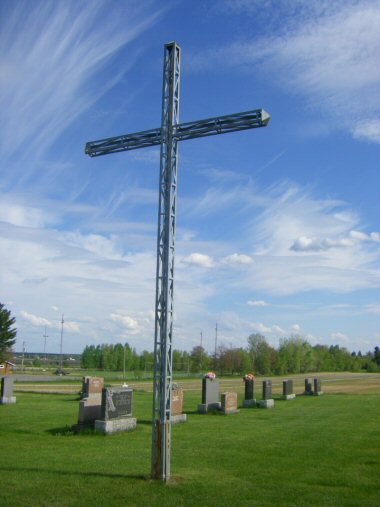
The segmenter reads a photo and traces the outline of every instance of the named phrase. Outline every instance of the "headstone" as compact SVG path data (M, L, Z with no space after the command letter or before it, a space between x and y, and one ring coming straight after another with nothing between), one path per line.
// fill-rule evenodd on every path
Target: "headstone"
M93 427L96 419L99 419L101 416L101 398L97 397L89 397L79 401L79 405L78 426L75 430L79 430L85 427Z
M85 397L96 396L97 394L100 398L102 395L102 390L104 386L104 379L101 377L85 377L86 380L85 385Z
M78 423L71 427L72 431L79 432L85 428L93 428L96 420L101 418L102 395L102 391L104 383L104 379L101 377L84 376L82 380L82 389L81 398L79 405Z
M262 393L262 399L260 402L260 406L263 408L273 408L274 406L274 401L272 398L272 384L271 380L265 380L264 382L263 380Z
M323 394L322 389L322 383L321 379L317 378L314 378L314 388L313 395L318 396Z
M12 376L8 375L0 377L1 386L0 384L0 387L1 391L0 394L0 404L12 404L16 403L16 398L13 394L13 388L14 380Z
M254 398L254 380L244 380L245 384L245 398L243 401L243 407L246 408L252 407L256 406L256 401Z
M272 384L270 380L265 380L267 381L263 381L262 392L262 399L266 400L271 399L272 399Z
M82 379L82 384L81 397L82 399L87 397L88 395L88 379L91 377L87 376L84 376Z
M295 395L293 391L293 381L291 380L284 380L283 383L283 390L282 399L287 400L294 399L295 397Z
M198 412L202 413L206 413L211 410L219 410L221 406L219 399L219 380L212 380L208 378L202 378L202 403L198 405Z
M305 381L305 389L304 394L307 395L311 395L312 393L312 379L308 378L306 378Z
M129 431L136 428L136 418L132 418L132 410L133 390L129 388L103 388L102 393L101 418L95 421L95 429L105 434L112 433L119 431Z
M171 423L174 424L182 422L186 422L187 418L187 414L183 414L183 389L179 387L175 387L172 389L171 412Z
M229 414L238 413L239 411L237 408L237 393L233 392L226 392L221 394L221 409L224 414Z

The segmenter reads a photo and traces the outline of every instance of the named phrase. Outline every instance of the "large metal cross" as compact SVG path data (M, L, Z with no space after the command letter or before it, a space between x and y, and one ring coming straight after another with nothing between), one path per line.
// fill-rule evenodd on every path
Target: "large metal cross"
M163 83L161 128L94 141L86 144L85 153L92 157L158 145L160 149L159 201L158 220L155 312L154 371L152 445L152 479L170 480L171 418L173 318L174 255L175 251L177 178L178 160L178 141L267 126L270 118L269 114L261 109L179 124L180 64L181 49L175 41L164 45Z

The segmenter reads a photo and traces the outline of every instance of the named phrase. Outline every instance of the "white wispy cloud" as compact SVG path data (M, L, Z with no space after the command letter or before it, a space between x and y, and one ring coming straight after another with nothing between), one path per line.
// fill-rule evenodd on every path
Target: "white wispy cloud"
M380 315L380 303L378 304L371 304L366 306L366 311L373 314Z
M43 155L52 144L73 121L119 81L133 64L139 52L135 50L116 72L106 72L118 51L137 37L157 20L160 13L151 2L139 6L132 2L92 2L90 9L88 2L53 2L38 0L32 3L20 1L7 6L7 22L2 25L1 40L2 53L0 63L2 91L0 102L2 117L0 129L0 152L4 163L12 164L12 154L22 152L22 160ZM102 84L95 80L100 74L102 70ZM27 178L27 171L24 165L22 176Z
M42 327L46 327L60 329L62 325L60 321L52 321L43 317L38 316L33 314L31 314L25 311L20 311L20 316L26 321L33 326L38 328ZM73 321L64 321L64 329L70 332L80 332L80 327L78 323Z
M361 120L358 124L351 128L352 133L354 138L380 143L380 120L376 119L370 119L368 120Z
M380 6L377 0L370 1L306 2L299 1L291 2L287 1L277 2L275 7L272 2L242 1L238 0L225 3L229 10L229 14L244 12L249 15L270 16L270 23L275 24L277 35L259 37L252 41L248 39L236 41L227 46L215 48L192 58L193 69L205 69L212 63L218 68L239 67L256 70L258 66L269 75L275 75L277 84L285 87L290 92L304 97L305 105L317 110L329 118L329 124L339 128L343 127L358 139L380 142L379 128L380 114L380 104L378 90L380 86L380 72L378 62L378 55L380 51Z
M212 257L208 255L195 252L181 259L184 264L199 266L205 268L211 268L215 265L214 261Z
M272 335L273 334L278 336L282 335L286 335L286 331L279 326L277 325L268 326L260 322L255 322L250 324L251 329L259 333Z
M139 325L138 321L134 318L128 315L122 315L114 313L110 313L110 319L115 322L120 323L128 332L133 333L137 333L139 330Z
M223 258L221 262L224 264L231 265L231 266L238 265L248 265L252 263L253 262L253 258L251 256L244 254L233 253Z
M335 332L331 334L331 339L334 341L343 342L347 342L349 341L349 337L348 337L343 333L339 332Z
M269 305L270 304L262 300L249 300L248 302L247 300L247 305L257 307L264 307Z
M290 249L298 252L313 252L324 251L335 248L348 248L352 247L357 243L361 241L380 242L380 234L377 232L373 232L369 234L354 230L349 232L346 237L334 238L330 238L322 237L312 238L304 236L297 238L291 246Z

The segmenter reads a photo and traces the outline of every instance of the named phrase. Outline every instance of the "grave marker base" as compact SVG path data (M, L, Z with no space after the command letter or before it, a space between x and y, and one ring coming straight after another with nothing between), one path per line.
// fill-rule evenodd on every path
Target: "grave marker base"
M281 399L286 400L290 400L295 398L297 396L294 393L293 394L283 395L282 395Z
M319 391L311 393L315 396L319 396L323 395L323 391Z
M73 425L70 427L70 431L77 434L84 430L93 430L94 428L94 421L88 421L86 422L78 422L78 423Z
M10 396L12 397L1 397L0 400L0 404L15 404L16 402L16 397L14 396Z
M171 415L171 423L174 424L182 423L187 422L187 414L182 413L182 414Z
M274 406L274 399L268 399L266 400L260 400L259 405L260 403L260 407L265 408L273 408Z
M243 401L243 408L249 408L256 407L257 404L256 399L246 399L244 400Z
M132 417L117 419L105 420L95 420L95 431L98 431L104 434L111 434L116 432L125 431L131 431L135 429L137 425L137 419Z
M219 411L221 408L221 403L219 402L214 402L216 403L200 404L198 406L198 412L204 414L211 411Z
M232 409L228 410L221 410L221 411L224 415L235 414L240 412L240 410L238 409Z

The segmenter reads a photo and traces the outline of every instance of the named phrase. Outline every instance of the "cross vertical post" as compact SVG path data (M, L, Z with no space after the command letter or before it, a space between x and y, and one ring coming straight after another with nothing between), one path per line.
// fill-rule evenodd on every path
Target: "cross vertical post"
M174 275L174 263L176 220L177 176L178 158L178 142L173 135L173 128L179 124L180 61L180 47L174 42L165 45L164 54L162 109L160 162L158 223L156 281L155 325L153 403L152 452L152 475L153 479L169 480L170 476L171 413L172 370L173 303Z

